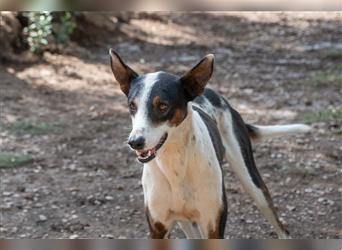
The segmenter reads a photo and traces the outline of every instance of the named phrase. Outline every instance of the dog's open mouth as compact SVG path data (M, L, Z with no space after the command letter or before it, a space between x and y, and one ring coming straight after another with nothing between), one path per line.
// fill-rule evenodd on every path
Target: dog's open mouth
M142 163L146 163L150 161L155 158L156 154L157 151L162 147L166 140L168 136L168 135L166 132L161 138L158 143L154 148L146 150L137 150L135 151L138 157L137 156L138 161Z

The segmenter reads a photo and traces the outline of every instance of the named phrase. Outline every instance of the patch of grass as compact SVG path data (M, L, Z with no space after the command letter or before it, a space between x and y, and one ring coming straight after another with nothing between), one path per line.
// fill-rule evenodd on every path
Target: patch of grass
M19 155L8 153L1 153L0 151L0 168L9 168L18 167L23 165L32 161L33 159L31 156L27 155Z
M342 120L342 109L340 108L330 108L325 111L319 111L311 112L304 114L303 118L306 123L326 122L339 121L341 122Z
M326 59L337 60L341 58L342 58L342 49L334 48L332 49L330 49L326 51L324 51L323 57Z
M310 81L311 81L313 85L317 87L322 86L331 85L335 85L339 87L342 87L342 74L335 72L316 72L312 77Z
M295 175L297 175L305 177L309 176L313 176L317 174L315 170L316 169L310 168L312 167L298 166L283 166L282 169L283 170L288 173Z
M334 131L333 129L333 133L338 135L342 135L342 126L338 126Z
M56 132L60 130L60 124L56 123L49 123L33 121L20 121L5 125L5 128L11 132L20 135L24 134L37 135L42 135Z
M325 70L321 70L317 71L312 74L310 79L307 80L308 83L311 84L316 87L335 86L342 88L342 73L341 75L342 67L342 63L337 63L339 64L335 64L332 68L329 68Z

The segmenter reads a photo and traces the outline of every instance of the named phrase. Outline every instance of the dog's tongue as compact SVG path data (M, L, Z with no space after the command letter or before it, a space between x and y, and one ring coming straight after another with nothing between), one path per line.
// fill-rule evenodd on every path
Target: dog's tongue
M150 156L155 153L155 148L152 149L144 151L141 150L137 151L136 152L137 156L141 158L146 158Z

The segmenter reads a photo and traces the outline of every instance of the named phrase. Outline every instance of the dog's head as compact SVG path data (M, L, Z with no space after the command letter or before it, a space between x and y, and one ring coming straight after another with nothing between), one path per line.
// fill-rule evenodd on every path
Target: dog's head
M212 54L206 56L194 67L182 76L178 76L164 72L157 72L140 75L126 65L117 53L111 49L110 56L111 67L115 78L119 84L122 91L127 97L128 101L129 111L131 115L133 128L129 136L128 143L132 149L136 151L139 161L145 163L155 158L157 152L163 145L167 139L172 129L180 125L187 115L187 103L203 93L204 89L212 74L214 58Z

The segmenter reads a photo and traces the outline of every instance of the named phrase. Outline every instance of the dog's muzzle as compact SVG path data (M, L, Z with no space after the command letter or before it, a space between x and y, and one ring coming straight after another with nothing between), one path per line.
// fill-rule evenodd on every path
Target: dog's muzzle
M136 153L138 157L137 156L138 161L142 163L146 163L150 161L155 158L157 151L162 147L166 140L168 136L168 135L166 132L161 138L158 143L154 148L146 150L135 150Z

